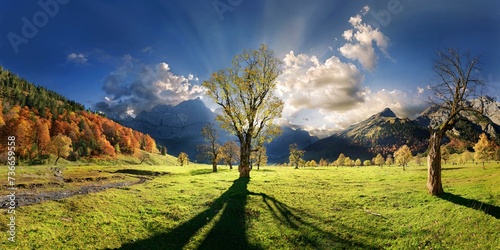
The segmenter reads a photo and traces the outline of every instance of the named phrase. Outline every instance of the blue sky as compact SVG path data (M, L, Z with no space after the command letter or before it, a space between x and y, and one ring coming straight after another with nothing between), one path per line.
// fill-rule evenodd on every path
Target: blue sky
M323 135L345 127L387 107L392 108L399 116L412 116L424 108L428 85L433 82L432 60L436 58L437 51L451 47L470 50L473 55L482 54L483 70L481 74L491 87L489 94L495 97L500 83L500 16L497 12L500 6L497 1L414 1L410 0L354 1L317 0L313 1L216 0L168 1L109 0L105 1L59 0L42 0L38 1L6 1L0 13L0 65L26 78L30 81L58 92L89 107L105 111L134 114L159 104L174 104L204 95L200 85L213 71L229 66L232 57L246 48L258 48L259 44L266 43L284 62L283 76L279 79L279 95L286 101L282 122L307 129L312 133ZM213 109L213 105L205 98L207 105Z

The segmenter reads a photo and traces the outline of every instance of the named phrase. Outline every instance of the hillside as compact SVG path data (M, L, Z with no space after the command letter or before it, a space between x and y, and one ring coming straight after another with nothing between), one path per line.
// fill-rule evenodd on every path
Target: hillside
M55 136L60 135L67 136L71 141L69 159L76 160L82 157L98 157L103 156L114 157L118 154L134 155L141 150L156 152L156 142L148 135L123 126L109 119L95 113L84 111L84 106L68 99L54 92L34 85L6 70L1 69L0 76L0 119L0 161L4 162L6 158L7 137L15 135L16 141L15 153L19 160L28 160L33 163L42 163L49 153L54 154L51 145Z
M63 96L53 91L47 89L42 86L37 86L16 75L9 71L4 69L0 65L0 98L4 102L8 102L11 106L17 105L21 107L27 106L28 107L39 111L42 116L46 116L45 111L50 111L53 117L63 113L63 111L71 112L72 111L81 111L85 109L83 105L71 100L69 100Z
M333 161L342 153L351 157L351 158L370 159L374 156L379 153L383 155L392 154L396 149L405 144L409 146L413 152L422 152L426 150L429 131L412 120L405 118L398 118L393 111L387 108L381 112L372 116L366 120L350 126L345 130L323 139L305 148L306 152L305 159L316 159L324 158Z

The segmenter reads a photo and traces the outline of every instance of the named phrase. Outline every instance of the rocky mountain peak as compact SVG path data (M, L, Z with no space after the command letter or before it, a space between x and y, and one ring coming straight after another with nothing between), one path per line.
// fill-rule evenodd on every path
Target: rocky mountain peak
M389 108L386 108L376 116L381 117L395 117L393 118L397 117L393 111Z

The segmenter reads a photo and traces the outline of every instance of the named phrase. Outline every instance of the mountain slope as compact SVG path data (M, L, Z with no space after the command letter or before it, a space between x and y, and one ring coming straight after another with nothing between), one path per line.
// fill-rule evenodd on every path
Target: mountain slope
M399 147L406 144L414 151L421 152L425 151L429 134L428 130L411 120L406 118L405 119L399 118L388 108L381 112L372 116L366 120L350 126L349 128L336 134L321 140L305 148L306 152L305 159L315 159L324 158L332 161L336 159L341 152L354 159L359 158L364 160L369 159L379 153L383 155L391 154Z
M478 139L480 134L484 132L490 137L488 138L495 140L497 144L500 144L500 104L490 97L484 96L470 101L476 108L484 107L484 114L464 114L464 119L457 122L454 129L453 129L447 133L448 139L454 139L462 141L470 148ZM443 122L445 116L449 115L449 111L438 107L429 107L418 117L415 120L418 124L424 127L430 126L431 124Z

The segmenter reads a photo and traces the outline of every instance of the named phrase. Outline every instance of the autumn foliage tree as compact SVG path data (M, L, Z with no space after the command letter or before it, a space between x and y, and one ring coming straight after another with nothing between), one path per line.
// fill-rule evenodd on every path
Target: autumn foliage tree
M250 157L253 150L251 142L266 130L275 133L279 132L279 129L275 129L274 119L280 117L283 106L283 102L275 95L276 85L276 80L281 72L280 66L281 60L275 57L274 52L265 45L261 45L259 49L255 50L244 50L243 53L235 56L232 61L232 67L218 71L212 74L209 80L203 82L203 86L207 89L207 95L213 99L215 103L222 107L223 114L217 116L217 120L221 122L222 127L238 137L240 144L240 164L238 168L241 177L250 177ZM269 134L268 138L272 139L273 134Z
M51 153L57 156L56 160L55 160L54 164L55 166L60 158L61 157L68 157L72 149L71 148L71 139L68 137L64 135L59 134L52 139L47 150Z
M487 137L485 133L482 133L479 138L478 142L474 145L474 158L477 162L481 162L482 164L483 169L485 169L485 164L484 166L485 161L492 159L493 154L495 151L495 146L494 142L490 141Z
M182 166L187 165L189 162L189 158L187 153L183 152L181 152L178 156L177 160L181 167Z
M222 157L225 164L228 165L230 169L233 169L232 164L233 164L237 163L240 157L239 156L240 152L239 147L235 141L229 141L225 143L224 144L221 149L222 149Z
M403 167L403 170L405 170L405 168L411 160L413 157L412 153L410 149L407 145L402 145L394 154L394 155L396 163L397 164Z
M374 165L376 165L382 167L384 165L385 161L384 157L379 153L373 160Z

